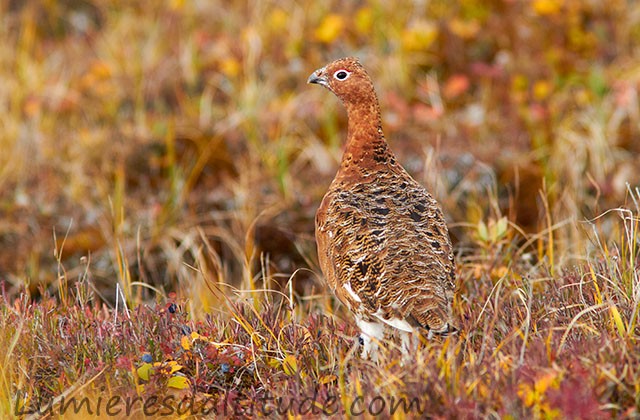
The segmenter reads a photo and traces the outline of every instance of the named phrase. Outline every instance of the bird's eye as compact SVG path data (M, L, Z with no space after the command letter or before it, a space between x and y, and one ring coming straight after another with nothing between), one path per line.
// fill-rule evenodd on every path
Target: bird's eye
M342 81L348 78L351 73L345 70L339 70L334 73L334 78L336 78L338 80Z

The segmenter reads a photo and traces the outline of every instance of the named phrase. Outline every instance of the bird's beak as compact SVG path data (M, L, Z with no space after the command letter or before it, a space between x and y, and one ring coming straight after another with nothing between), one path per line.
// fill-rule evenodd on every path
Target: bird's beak
M307 81L308 84L319 84L326 87L328 86L328 82L325 73L325 69L324 67L322 68L317 70L312 73L309 77Z

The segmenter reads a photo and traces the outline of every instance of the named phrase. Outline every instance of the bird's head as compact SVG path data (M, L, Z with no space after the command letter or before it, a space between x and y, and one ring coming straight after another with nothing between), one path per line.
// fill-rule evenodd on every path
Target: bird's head
M348 107L354 104L372 99L376 101L373 84L369 76L356 57L348 57L334 61L315 71L308 78L307 83L319 84L325 87L331 91Z

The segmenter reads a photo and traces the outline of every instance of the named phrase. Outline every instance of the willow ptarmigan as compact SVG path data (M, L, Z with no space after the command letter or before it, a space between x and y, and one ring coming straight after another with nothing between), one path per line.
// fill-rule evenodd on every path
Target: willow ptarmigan
M445 335L455 330L451 324L451 307L454 291L455 266L447 227L439 205L426 189L413 179L399 163L389 147L382 130L379 105L372 81L356 58L343 58L313 72L307 82L325 86L341 100L348 113L348 137L339 169L316 214L316 236L320 265L329 286L340 300L354 313L363 345L363 357L377 358L377 343L383 340L386 325L402 332L403 351L408 352L411 333L423 331L430 337L433 333Z

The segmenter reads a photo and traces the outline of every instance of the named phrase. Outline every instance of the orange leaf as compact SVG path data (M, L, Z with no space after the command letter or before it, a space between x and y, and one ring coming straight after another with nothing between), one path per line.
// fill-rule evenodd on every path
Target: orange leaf
M469 79L466 75L458 74L450 77L446 82L444 86L443 91L444 96L451 99L456 97L467 91L470 85Z
M456 18L455 18L448 22L448 27L450 31L459 37L465 39L470 39L474 37L480 30L480 25L477 20L472 20L468 21Z
M190 337L186 336L182 336L181 341L181 345L184 350L190 350L191 348L191 342Z
M535 12L539 15L554 15L560 13L563 1L561 0L535 0L532 5Z
M330 375L325 375L320 378L319 379L320 384L327 384L333 382L337 379L337 376L333 374L328 374Z

